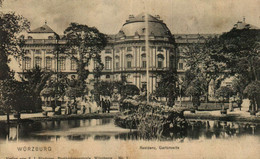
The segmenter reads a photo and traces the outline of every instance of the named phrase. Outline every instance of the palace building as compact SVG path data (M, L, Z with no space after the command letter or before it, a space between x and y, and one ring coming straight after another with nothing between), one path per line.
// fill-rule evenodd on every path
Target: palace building
M183 74L187 68L185 65L185 60L181 58L181 55L187 45L191 43L203 43L208 38L215 35L213 34L179 34L173 35L163 21L158 15L154 16L148 15L149 50L149 61L146 60L147 52L145 48L145 18L143 13L136 16L130 15L116 35L108 35L108 44L105 49L101 52L101 58L105 68L102 71L101 80L108 81L120 81L122 76L126 77L127 83L135 85L140 89L146 88L147 75L146 74L146 65L149 64L149 92L153 92L160 80L157 75L158 73L172 69L176 70L178 74ZM37 66L46 71L50 71L59 72L70 75L76 74L76 61L71 59L61 52L57 57L54 50L57 45L62 45L66 44L66 40L59 40L63 37L54 32L46 23L44 25L29 32L20 37L26 39L23 49L26 53L24 57L17 59L20 67L18 73L23 74L25 70L31 69ZM88 79L93 79L93 70L95 65L94 61L91 61L89 67L90 74Z

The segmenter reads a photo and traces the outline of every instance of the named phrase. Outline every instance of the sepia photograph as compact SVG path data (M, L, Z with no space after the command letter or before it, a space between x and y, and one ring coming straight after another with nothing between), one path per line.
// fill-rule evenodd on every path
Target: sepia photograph
M0 159L174 159L260 159L260 153L260 0L65 0L0 0Z

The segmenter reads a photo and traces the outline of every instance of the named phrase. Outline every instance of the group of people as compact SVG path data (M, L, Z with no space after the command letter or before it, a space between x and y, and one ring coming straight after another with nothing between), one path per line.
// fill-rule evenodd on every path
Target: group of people
M106 113L110 113L110 111L111 103L109 99L106 99L102 98L99 105L92 99L90 99L84 98L84 99L80 101L80 114L91 113L101 113L99 112ZM68 101L65 108L65 114L67 115L74 114L78 114L79 112L77 111L78 109L77 103L75 102L71 103L73 102Z
M105 112L110 113L111 102L107 99L104 100L102 97L100 104L100 105L102 109L102 113L107 113Z

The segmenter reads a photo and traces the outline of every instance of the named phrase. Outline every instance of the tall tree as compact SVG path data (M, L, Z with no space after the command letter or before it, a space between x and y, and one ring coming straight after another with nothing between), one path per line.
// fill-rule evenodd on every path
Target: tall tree
M27 19L26 20L23 16L17 15L14 13L6 13L0 12L0 62L0 80L3 80L9 77L10 77L10 70L8 66L9 58L10 55L16 56L20 55L23 51L19 48L23 43L17 36L21 31L29 29L30 24Z
M12 112L10 111L15 111L19 113L23 110L30 109L29 106L30 105L33 103L30 97L29 91L26 89L26 85L22 82L17 81L13 79L4 79L6 80L1 80L0 85L1 94L0 97L0 109L4 110L4 111L7 115L7 123L9 123L9 114Z
M34 102L33 107L32 105L34 111L40 110L42 105L41 95L41 91L43 90L46 83L50 78L52 76L52 72L45 72L41 70L37 65L36 67L31 70L27 70L27 72L25 72L25 76L24 76L23 80L27 86L28 91L29 90L31 97Z
M228 72L233 75L237 74L242 75L247 78L249 82L256 80L259 80L260 74L260 58L259 60L260 54L260 29L243 29L239 30L237 29L233 29L228 32L221 35L217 40L213 41L211 46L215 47L212 58L213 60L222 62L226 64L226 69L231 71Z
M166 97L167 101L167 103L169 106L173 106L176 96L177 98L178 90L176 86L177 80L177 76L176 71L172 70L170 70L168 71L159 73L158 75L160 78L160 82L159 80L158 86L155 91L156 96L161 97Z
M72 59L70 60L75 60L77 65L77 79L79 84L83 94L86 88L85 81L89 75L89 71L87 67L90 63L91 58L92 60L93 58L95 62L101 66L102 66L101 61L100 53L104 48L106 46L107 40L106 36L102 33L98 31L99 30L94 27L89 27L89 26L76 23L71 23L69 27L65 29L64 33L65 37L63 38L67 40L66 49L65 53ZM100 68L97 68L97 73L99 72Z
M260 29L249 29L251 28L237 29L235 28L230 31L221 35L211 46L215 46L213 60L218 61L225 63L226 67L230 75L235 75L237 78L235 84L236 89L241 94L247 85L248 85L248 89L255 85L254 81L259 81L260 77ZM260 97L257 93L254 98L250 98L252 104L256 101L258 106L260 106Z
M195 43L192 43L188 45L184 48L180 48L183 50L182 51L181 55L185 62L188 69L185 73L185 79L183 85L184 85L184 91L185 93L190 95L195 93L194 90L200 90L203 92L197 93L196 94L197 97L200 93L200 96L204 96L206 97L206 101L208 101L208 86L211 79L215 80L219 79L223 79L222 76L227 76L227 73L224 71L225 69L226 64L218 59L215 59L216 50L219 49L219 44L215 42L218 40L218 37L211 37L207 39L203 39L203 41L199 41ZM199 87L194 85L194 83L199 83L197 82L202 83L198 85L203 88L197 89L195 89L195 87ZM189 89L190 90L186 91L185 89Z

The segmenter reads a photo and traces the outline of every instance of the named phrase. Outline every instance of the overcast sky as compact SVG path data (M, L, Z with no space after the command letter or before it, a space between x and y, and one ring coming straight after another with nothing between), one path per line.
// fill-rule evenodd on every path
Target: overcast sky
M114 34L118 32L130 14L136 15L144 11L145 6L151 15L160 15L172 33L220 33L229 31L238 20L242 20L244 15L246 19L246 22L260 27L260 0L4 0L1 10L5 12L9 11L13 11L26 17L31 23L31 30L44 24L44 21L47 20L48 25L55 31L61 35L70 22L76 22L90 26L95 26L102 32L108 34Z

